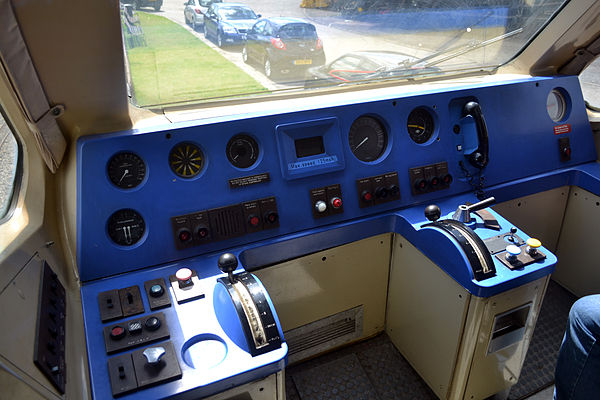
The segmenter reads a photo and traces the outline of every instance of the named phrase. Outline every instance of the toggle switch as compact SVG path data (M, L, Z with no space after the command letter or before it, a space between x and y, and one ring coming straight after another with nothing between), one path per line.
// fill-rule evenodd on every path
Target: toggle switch
M527 243L527 246L526 251L530 256L535 257L538 253L537 249L541 246L541 242L537 239L533 238L529 238L526 243Z
M165 347L151 347L144 350L143 353L146 359L148 364L152 366L158 365L160 363L161 359L165 354L166 352L164 348Z
M506 258L508 262L513 263L517 261L517 256L521 253L521 249L518 246L514 245L508 245L506 248L506 253L507 251Z

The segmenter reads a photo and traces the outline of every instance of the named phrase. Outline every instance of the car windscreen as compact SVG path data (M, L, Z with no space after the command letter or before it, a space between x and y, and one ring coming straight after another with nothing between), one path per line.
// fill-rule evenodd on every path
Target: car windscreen
M236 20L255 19L257 18L256 14L250 9L241 7L228 7L226 8L220 7L217 12L220 17L225 20Z
M317 35L315 27L313 25L302 23L292 23L281 26L278 31L279 37L283 39L316 39Z

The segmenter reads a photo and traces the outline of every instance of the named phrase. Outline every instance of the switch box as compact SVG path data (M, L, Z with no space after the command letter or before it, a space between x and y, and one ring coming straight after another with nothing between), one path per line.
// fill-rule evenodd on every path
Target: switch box
M108 369L111 386L113 397L116 397L134 391L138 388L137 382L131 355L129 353L110 358L108 361Z
M315 218L320 218L332 215L341 214L343 213L343 204L341 188L340 184L335 184L329 186L312 189L310 191L310 200L314 219Z
M136 374L138 386L140 389L148 386L181 378L182 374L173 345L170 341L156 344L152 347L163 347L165 350L165 354L155 366L148 363L146 357L143 355L144 349L137 350L132 353L132 357Z
M204 298L205 296L205 290L198 277L196 271L192 270L191 283L182 288L176 275L169 275L169 281L171 286L177 302L179 304L197 299Z
M101 292L98 296L98 300L100 313L100 317L102 322L106 322L115 319L123 317L118 289Z
M172 304L168 292L167 287L163 278L157 278L159 279L150 280L145 282L144 285L147 297L150 307L152 311L162 308L168 307ZM156 287L156 285L160 286L162 290L160 292L153 292L151 288Z
M453 180L453 176L449 173L447 161L409 169L409 178L412 194L416 195L428 193L449 188Z
M359 207L364 208L370 206L397 200L401 198L399 185L398 174L397 172L392 172L381 175L359 179L356 182L358 195Z
M126 317L142 313L145 311L139 287L136 285L127 288L119 289L119 297L123 314L123 317Z
M166 338L170 336L165 316L162 312L143 317L117 323L104 327L103 332L107 355L119 351ZM153 318L159 319L158 325L149 323L147 321L154 322Z

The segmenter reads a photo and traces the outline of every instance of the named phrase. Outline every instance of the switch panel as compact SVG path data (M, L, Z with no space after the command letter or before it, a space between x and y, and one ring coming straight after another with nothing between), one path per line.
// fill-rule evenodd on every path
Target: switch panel
M313 218L320 218L332 215L343 213L343 204L341 188L340 184L335 184L329 186L312 189L310 191L310 199L312 207Z
M177 216L171 218L171 225L176 248L180 250L200 245L214 241L224 240L265 230L279 227L279 217L275 196L243 203Z
M560 155L560 161L563 162L570 161L571 159L571 152L570 141L568 137L562 137L564 138L559 138L558 142Z
M177 276L177 274L169 276L169 281L178 304L182 304L182 303L205 297L205 291L195 271L190 270L191 276L184 282L180 281Z
M140 291L138 286L137 286L126 287L128 288L119 289L119 295L123 317L126 317L142 313L145 311Z
M447 162L442 162L438 163L409 169L409 178L412 194L416 195L428 193L439 190L448 189L453 180L452 176L449 172Z
M34 363L62 395L65 391L66 373L65 348L66 295L64 288L48 264L44 262L42 273L38 312L37 332L34 347Z
M136 374L138 386L140 389L148 386L181 378L182 374L177 358L173 344L170 341L156 344L151 347L164 349L164 354L157 363L150 363L144 352L151 348L137 350L132 353L132 357Z
M113 398L136 390L138 386L137 383L133 364L131 354L128 353L111 358L108 361L108 368Z
M366 178L358 179L356 182L358 197L359 207L363 208L392 201L398 200L401 198L397 171L385 174Z
M100 312L100 317L102 322L105 322L119 318L123 317L120 300L119 293L117 289L101 292L98 296L98 300Z
M171 306L171 301L168 292L167 287L163 278L160 278L144 282L144 286L149 304L152 311Z
M152 314L144 317L121 322L104 327L103 331L106 350L108 354L167 338L170 336L164 313L160 313Z

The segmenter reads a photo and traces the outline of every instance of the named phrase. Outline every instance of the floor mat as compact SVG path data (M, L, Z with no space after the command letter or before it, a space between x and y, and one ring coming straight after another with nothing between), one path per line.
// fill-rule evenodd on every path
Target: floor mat
M550 280L546 294L543 301L540 313L524 363L519 380L512 388L509 395L510 400L522 399L545 388L554 382L554 371L559 349L564 333L570 308L577 298L561 286L552 280Z
M437 398L424 382L395 348L385 333L371 339L287 368L286 373L286 399L291 400L326 400L375 399L379 400L398 399L433 400Z

